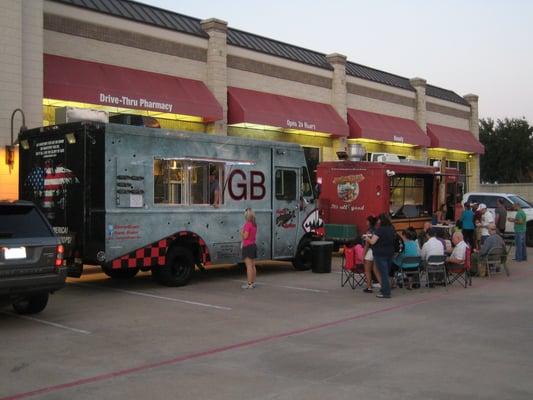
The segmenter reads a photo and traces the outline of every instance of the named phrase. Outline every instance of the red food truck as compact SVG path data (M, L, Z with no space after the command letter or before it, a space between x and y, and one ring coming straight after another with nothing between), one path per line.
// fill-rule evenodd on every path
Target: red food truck
M396 231L411 226L418 230L422 229L425 222L431 221L434 214L442 204L453 207L457 194L458 170L425 165L421 161L393 159L381 157L378 162L342 160L322 163L317 167L317 182L320 190L319 201L319 213L326 227L326 236L328 236L328 226L355 226L357 230L351 229L352 234L356 235L366 231L366 218L370 215L376 216L382 213L390 213Z

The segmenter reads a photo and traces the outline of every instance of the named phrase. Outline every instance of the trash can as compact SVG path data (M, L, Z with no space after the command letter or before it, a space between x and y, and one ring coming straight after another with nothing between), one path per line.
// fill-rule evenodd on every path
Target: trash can
M313 241L309 244L311 245L311 256L312 272L317 273L331 273L331 263L333 247L334 243L330 241Z

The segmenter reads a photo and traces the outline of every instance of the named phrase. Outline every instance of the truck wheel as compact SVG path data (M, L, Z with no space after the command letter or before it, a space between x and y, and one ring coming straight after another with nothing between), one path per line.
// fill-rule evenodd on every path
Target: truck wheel
M533 224L531 223L527 225L526 232L526 246L529 247L533 247Z
M46 307L49 297L49 293L40 293L38 294L30 295L21 300L17 301L12 304L15 311L19 314L35 314L41 312Z
M102 267L102 269L105 274L113 279L121 280L130 279L134 277L139 272L139 268L128 268L114 269Z
M174 247L169 250L166 259L166 266L155 267L152 269L152 273L155 279L160 283L166 286L170 286L174 287L186 285L190 280L194 271L194 260L191 252L187 249L183 247Z
M292 262L295 269L300 271L309 270L311 267L311 246L310 244L312 240L309 238L304 238L300 243L296 254Z

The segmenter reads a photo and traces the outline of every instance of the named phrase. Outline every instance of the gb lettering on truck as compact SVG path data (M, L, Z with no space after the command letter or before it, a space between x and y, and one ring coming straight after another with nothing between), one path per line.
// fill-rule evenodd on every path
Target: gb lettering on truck
M42 128L28 131L21 136L26 146L21 146L20 194L36 202L47 213L51 194L56 207L47 216L62 235L70 237L68 261L72 271L80 274L82 264L100 264L106 274L114 278L132 278L139 270L150 271L161 284L173 286L185 285L197 267L202 269L216 263L236 263L241 261L239 230L243 222L243 212L248 206L255 210L259 229L257 241L259 259L292 260L297 269L309 268L309 243L315 236L317 212L303 149L298 145L112 124L84 122ZM51 193L44 197L33 186L35 168L42 170L39 182L49 179L46 160L37 154L43 141L57 141L62 147L54 159L55 165L61 165L65 181L58 182Z

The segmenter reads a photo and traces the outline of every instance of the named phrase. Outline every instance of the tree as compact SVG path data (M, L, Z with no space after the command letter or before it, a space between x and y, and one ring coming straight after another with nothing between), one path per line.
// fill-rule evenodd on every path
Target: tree
M532 182L533 162L533 126L530 126L525 118L518 118L499 120L495 121L489 118L480 120L480 133L479 137L481 142L485 147L485 154L480 157L480 168L481 180L486 182L513 183L517 183Z

